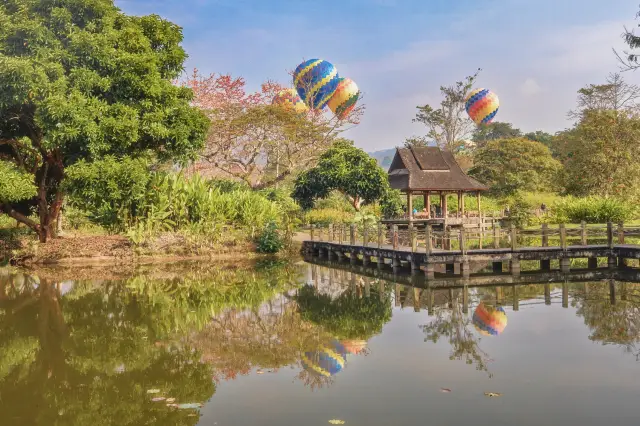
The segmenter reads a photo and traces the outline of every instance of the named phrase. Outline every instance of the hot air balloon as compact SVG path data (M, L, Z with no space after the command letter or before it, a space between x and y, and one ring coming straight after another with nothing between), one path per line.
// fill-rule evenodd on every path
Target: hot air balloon
M273 98L272 104L281 106L287 110L291 110L297 113L304 113L308 111L308 109L294 88L282 90Z
M356 355L362 352L366 349L367 341L365 340L343 340L342 343L348 353L355 355Z
M317 351L309 352L305 352L302 362L304 368L311 373L327 377L335 375L342 370L346 362L346 349L341 343L335 340L329 345L324 347Z
M491 122L497 113L499 108L499 100L497 95L489 90L487 89L479 88L474 90L470 93L465 101L466 110L471 119L477 124L487 124Z
M507 319L505 311L502 307L495 308L491 306L488 306L481 302L476 309L473 315L472 321L478 331L484 335L498 335L503 332L507 324Z
M336 89L333 95L328 101L327 105L332 112L341 120L347 117L355 107L360 94L359 90L355 82L348 78L340 78Z
M325 107L327 103L334 93L338 85L339 79L338 71L334 65L324 60L318 59L311 59L300 64L293 73L293 83L301 99L312 109L319 110Z

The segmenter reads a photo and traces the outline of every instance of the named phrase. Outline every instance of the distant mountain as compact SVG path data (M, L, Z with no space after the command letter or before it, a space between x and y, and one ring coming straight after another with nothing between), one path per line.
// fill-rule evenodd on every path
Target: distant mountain
M396 151L396 148L389 149L383 150L367 153L377 161L380 166L386 169L390 166Z

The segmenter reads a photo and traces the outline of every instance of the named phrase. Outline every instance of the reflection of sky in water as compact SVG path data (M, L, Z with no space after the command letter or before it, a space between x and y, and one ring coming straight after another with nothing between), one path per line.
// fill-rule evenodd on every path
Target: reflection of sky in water
M203 410L201 425L267 425L327 424L328 419L344 419L347 425L416 425L420 424L451 425L477 424L484 425L628 425L640 422L636 402L640 396L640 363L616 345L607 346L589 340L590 331L574 307L562 308L561 293L559 289L551 291L552 305L545 305L543 293L531 299L521 299L519 311L513 311L510 297L506 297L503 307L510 323L499 336L482 336L474 330L470 320L479 299L492 299L485 292L480 298L474 289L470 293L476 297L466 316L480 347L490 358L488 364L491 376L462 361L448 359L452 348L445 336L436 343L426 342L422 326L434 320L425 309L415 313L411 301L402 308L394 307L392 320L386 324L382 333L368 341L369 355L365 357L350 357L344 369L334 377L333 385L313 392L292 379L296 372L286 369L273 374L247 376L221 384L214 398ZM318 270L319 287L332 293L334 289ZM501 398L487 398L485 392L503 393ZM452 393L441 393L440 388L450 388ZM313 279L308 275L306 282L313 286Z

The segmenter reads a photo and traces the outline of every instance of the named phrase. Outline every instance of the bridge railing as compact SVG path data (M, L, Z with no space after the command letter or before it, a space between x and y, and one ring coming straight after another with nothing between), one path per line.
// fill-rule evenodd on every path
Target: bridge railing
M413 251L426 252L447 250L448 251L464 251L478 249L510 249L515 250L522 247L557 247L566 248L573 246L629 244L640 244L640 225L608 224L587 224L583 222L579 225L555 225L543 224L538 228L502 228L494 224L492 227L434 229L432 225L411 224L406 228L400 228L396 225L377 222L377 223L310 225L305 227L312 241L323 241L360 246L405 249L409 248Z

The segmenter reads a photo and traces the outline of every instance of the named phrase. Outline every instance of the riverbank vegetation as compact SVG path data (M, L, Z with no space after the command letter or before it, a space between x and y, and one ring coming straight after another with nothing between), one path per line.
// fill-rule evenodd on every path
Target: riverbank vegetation
M90 2L62 2L38 7L25 0L15 0L0 7L5 30L0 35L3 90L0 94L0 253L5 258L37 257L38 244L62 237L73 248L72 238L94 243L96 252L124 256L149 255L200 255L226 251L275 253L291 246L291 239L302 224L364 223L405 214L406 200L388 186L385 171L361 149L341 133L359 122L366 106L362 103L342 120L319 111L302 114L272 104L272 98L285 87L268 80L252 93L243 78L217 74L205 75L196 70L183 79L184 59L181 28L156 16L136 17L125 15L113 5ZM475 127L464 112L464 99L481 76L480 70L459 82L441 87L442 103L418 106L414 121L425 125L425 135L406 139L405 146L434 144L453 152L465 171L491 188L481 202L482 212L508 212L519 226L567 222L633 221L639 218L640 163L635 142L640 139L640 89L614 73L602 84L588 84L578 91L573 126L554 135L541 131L523 132L512 123L498 122ZM475 200L466 197L465 211L476 210ZM71 256L70 251L49 252L48 257ZM456 196L448 199L449 209L458 209ZM414 208L423 210L423 199L415 199ZM72 19L79 6L83 11L81 20ZM100 241L110 241L109 249L99 249ZM43 37L29 37L36 30ZM64 65L56 58L68 58Z

